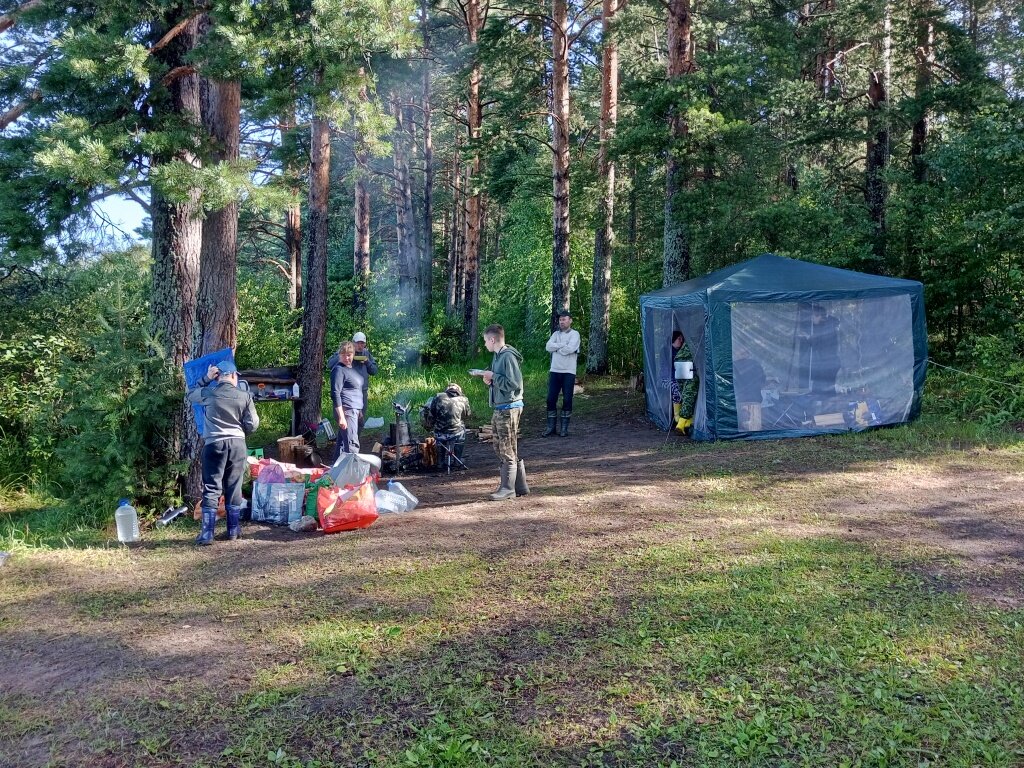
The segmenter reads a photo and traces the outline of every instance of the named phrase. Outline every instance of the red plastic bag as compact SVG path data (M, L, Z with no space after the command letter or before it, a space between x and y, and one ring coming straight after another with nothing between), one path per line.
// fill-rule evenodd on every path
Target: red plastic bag
M317 511L321 527L325 533L331 533L368 527L378 518L374 496L374 484L368 481L363 483L355 489L344 489L334 486L317 488Z

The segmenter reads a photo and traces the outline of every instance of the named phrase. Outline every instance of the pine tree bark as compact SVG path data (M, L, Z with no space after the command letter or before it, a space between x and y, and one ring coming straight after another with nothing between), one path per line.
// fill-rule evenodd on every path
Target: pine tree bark
M557 328L557 316L560 311L570 311L570 291L571 269L569 242L570 231L569 188L569 39L567 0L552 0L552 77L551 96L553 167L553 240L551 329Z
M170 200L154 185L151 192L152 250L151 312L153 333L162 342L169 360L180 373L183 364L192 358L199 284L202 225L198 186L191 189L184 200ZM186 74L171 82L165 91L157 90L152 97L152 107L156 118L173 117L194 127L194 136L200 136L202 129L199 75ZM191 407L183 397L169 431L160 458L167 461L192 460L198 440ZM168 71L183 65L198 39L198 20L193 18L172 41L154 54ZM170 153L151 156L152 169L176 160L198 169L200 165L197 146L182 146ZM160 24L155 26L155 40L187 17L188 11L179 6L169 11Z
M464 204L461 193L461 174L459 148L456 146L451 169L451 179L452 199L448 257L448 286L446 311L450 318L456 316L458 309L459 293L458 293L460 265L462 250L462 236L464 216Z
M927 181L928 171L924 156L926 150L929 131L929 119L927 101L932 82L932 69L935 61L934 42L934 19L931 0L920 0L916 9L915 92L915 102L918 114L912 128L911 147L910 151L915 183L922 184Z
M887 108L889 45L889 18L887 5L884 18L885 32L883 59L884 66L870 72L867 91L868 107L868 136L866 150L866 173L865 198L872 229L872 249L876 271L883 271L886 263L886 207L888 192L887 183L884 176L889 156L889 138Z
M479 36L485 20L480 0L467 0L465 4L465 19L470 46L473 50L473 63L471 68L467 102L467 118L471 157L465 191L467 196L465 248L462 260L464 279L463 323L465 350L471 356L475 354L479 343L477 336L479 305L479 298L477 274L479 267L482 214L481 194L478 188L482 165L478 143L481 135L482 109L480 90L482 73L478 48Z
M208 213L203 223L198 312L197 320L199 340L196 352L200 355L224 348L237 346L237 291L238 201L233 201L222 209ZM217 165L227 165L236 162L239 158L241 90L239 81L215 81L204 79L201 85L203 123L211 140L210 162Z
M429 320L433 310L433 268L434 254L433 207L434 179L432 135L432 85L431 54L429 30L429 0L421 0L421 12L424 56L422 77L423 149L424 176L423 183L423 258L421 287L423 298L424 316Z
M407 150L408 138L405 126L405 110L397 96L392 99L392 109L395 120L395 127L392 138L392 148L394 179L394 195L396 222L396 237L400 304L406 315L406 324L411 325L418 324L420 319L418 280L419 269L415 239L411 227L413 215L412 191Z
M602 186L598 212L598 224L595 236L595 251L593 272L591 317L586 368L588 373L607 374L609 369L608 347L610 324L612 253L615 238L614 225L615 180L616 168L609 155L609 145L614 137L617 121L618 79L618 49L611 30L614 17L619 8L619 0L603 0L602 10L603 48L601 113L600 117L599 174Z
M671 108L669 118L669 132L670 138L666 171L666 185L664 215L664 225L663 286L669 286L689 279L691 271L691 259L688 229L681 210L680 194L686 183L686 166L683 145L688 135L688 125L682 109L677 103ZM690 0L669 0L667 41L668 49L667 76L671 84L695 70L692 37L692 18Z
M361 148L356 150L356 178L354 190L354 239L353 270L355 285L353 296L353 309L357 318L364 316L368 307L368 297L371 267L370 260L370 200L368 186L369 169L367 153ZM360 98L367 101L367 92L365 86L360 89Z
M288 274L289 278L288 293L289 308L294 309L301 308L303 303L302 290L302 230L299 176L301 172L292 163L286 162L284 172L289 184L291 201L285 211L285 245L288 261ZM288 132L295 130L295 109L289 109L281 118L282 141Z
M330 164L331 158L330 131L327 119L314 115L311 128L311 149L309 195L309 219L306 296L303 306L302 335L300 349L298 381L302 395L300 406L300 421L304 424L314 424L320 422L324 366L325 331L327 322L327 255ZM323 74L321 69L316 78L322 82Z

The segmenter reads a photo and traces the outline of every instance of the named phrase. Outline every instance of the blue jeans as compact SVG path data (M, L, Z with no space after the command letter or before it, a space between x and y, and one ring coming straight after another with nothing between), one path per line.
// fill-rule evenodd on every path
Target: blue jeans
M547 408L549 412L557 410L557 402L560 391L562 395L562 411L569 414L572 410L573 393L576 377L575 373L561 373L549 372L547 402Z

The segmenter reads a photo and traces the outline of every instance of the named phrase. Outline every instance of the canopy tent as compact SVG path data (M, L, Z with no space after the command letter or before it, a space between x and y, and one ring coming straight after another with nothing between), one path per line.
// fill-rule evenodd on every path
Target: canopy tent
M927 340L921 282L876 276L765 254L748 261L640 297L647 410L652 421L665 430L672 426L671 384L673 375L671 338L676 329L685 335L700 382L694 417L693 437L700 440L770 438L841 432L910 421L919 415L927 361Z

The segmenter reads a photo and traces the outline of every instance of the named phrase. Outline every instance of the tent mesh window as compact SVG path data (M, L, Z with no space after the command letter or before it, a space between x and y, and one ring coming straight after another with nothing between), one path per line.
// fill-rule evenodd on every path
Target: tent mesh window
M906 421L914 400L914 358L910 296L899 295L834 301L761 303L735 303L731 305L733 390L738 432L799 429L863 428Z

